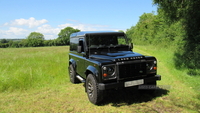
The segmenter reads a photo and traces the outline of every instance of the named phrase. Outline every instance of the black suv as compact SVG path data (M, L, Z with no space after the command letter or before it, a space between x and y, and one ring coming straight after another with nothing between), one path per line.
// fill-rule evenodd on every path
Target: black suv
M161 76L156 74L157 72L157 61L155 57L149 56L145 56L136 52L132 52L132 47L133 49L132 43L128 45L128 41L126 35L122 32L100 32L95 31L91 32L82 32L72 33L70 36L70 41L69 64L69 74L71 83L76 83L83 82L89 99L93 104L99 104L103 99L106 90L111 89L116 89L128 87L137 87L146 86L141 88L148 89L148 86L156 86L156 80L161 80ZM149 90L151 92L155 90Z

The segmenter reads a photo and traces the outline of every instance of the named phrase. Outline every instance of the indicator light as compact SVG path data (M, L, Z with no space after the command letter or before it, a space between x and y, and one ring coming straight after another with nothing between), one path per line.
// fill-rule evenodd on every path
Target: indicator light
M104 73L103 76L106 77L107 77L107 73Z

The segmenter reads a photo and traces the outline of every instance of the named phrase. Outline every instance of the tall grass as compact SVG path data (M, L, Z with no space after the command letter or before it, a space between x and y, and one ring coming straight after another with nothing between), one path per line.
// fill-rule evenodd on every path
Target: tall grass
M185 107L187 109L195 109L200 110L200 81L200 76L191 76L187 74L188 70L186 69L184 69L178 70L175 65L174 59L174 53L175 49L170 49L170 47L166 48L162 48L158 46L148 45L150 46L138 46L137 44L135 51L148 55L152 55L156 57L158 61L158 74L161 74L162 76L162 80L158 83L161 84L159 85L170 86L170 92L169 96L174 105L179 106Z
M67 46L63 47L56 47L24 48L12 48L0 49L0 92L7 91L22 90L26 90L32 88L39 88L44 87L48 85L53 85L66 83L68 76L67 66L68 64L68 49L70 49Z
M166 69L170 74L175 75L172 77L178 80L179 80L188 86L193 88L194 90L199 91L200 91L200 76L191 76L187 74L188 70L189 69L177 69L175 65L174 56L175 49L172 47L174 46L170 47L162 48L164 47L150 45L146 46L141 46L137 45L136 47L137 47L136 51L140 52L145 54L146 51L147 55L151 55L155 56L158 59L158 73L163 69L159 69L160 68L166 67ZM163 66L159 66L159 64L163 64Z

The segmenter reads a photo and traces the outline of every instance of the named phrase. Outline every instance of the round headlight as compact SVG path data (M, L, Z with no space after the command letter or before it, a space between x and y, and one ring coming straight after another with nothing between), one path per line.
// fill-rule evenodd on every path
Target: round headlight
M102 66L102 75L104 80L116 79L116 73L115 75L116 71L116 66L114 65L104 65L106 66Z
M115 71L113 67L108 67L108 73L109 75L113 75Z
M147 69L150 70L156 70L157 69L156 65L156 61L151 62L147 63Z

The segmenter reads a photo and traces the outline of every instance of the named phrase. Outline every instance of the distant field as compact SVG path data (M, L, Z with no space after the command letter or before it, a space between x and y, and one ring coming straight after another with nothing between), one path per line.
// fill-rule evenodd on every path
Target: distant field
M67 82L68 73L67 69L68 61L68 47L64 46L65 47L52 47L30 48L12 48L0 49L0 59L1 63L0 68L0 78L1 82L0 91L24 90L32 88L40 88L51 85L59 84L63 84Z
M62 47L51 47L29 48L12 48L0 49L0 111L5 113L10 112L39 112L43 113L56 112L105 112L111 113L120 112L124 113L139 112L187 112L200 112L200 82L199 84L200 77L193 77L189 76L182 70L176 70L173 66L172 53L168 50L142 46L136 46L134 51L145 54L156 56L158 59L158 74L162 75L162 80L157 83L161 89L157 90L155 95L141 94L134 90L130 89L110 92L101 106L96 106L90 103L84 90L83 84L72 84L69 82L68 71L68 58L69 46L64 46Z

